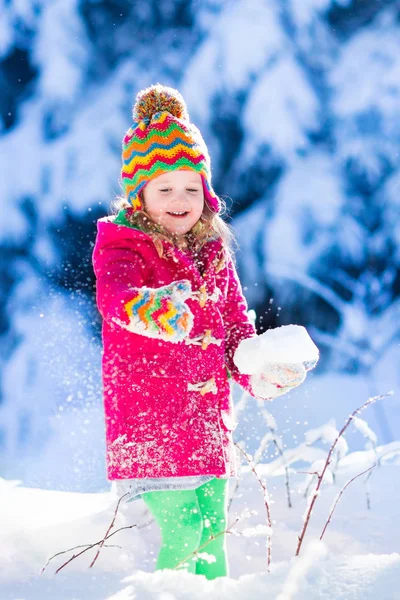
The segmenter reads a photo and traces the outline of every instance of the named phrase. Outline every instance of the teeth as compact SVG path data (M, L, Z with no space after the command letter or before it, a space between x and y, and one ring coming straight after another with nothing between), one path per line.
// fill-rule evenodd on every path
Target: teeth
M186 214L186 211L178 212L170 211L170 214L174 214L179 215Z

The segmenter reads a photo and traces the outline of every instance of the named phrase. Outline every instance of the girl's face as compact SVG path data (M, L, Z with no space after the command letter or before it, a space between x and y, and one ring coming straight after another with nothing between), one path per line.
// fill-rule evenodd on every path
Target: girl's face
M171 233L177 235L185 235L201 217L204 206L204 194L201 176L193 171L187 170L176 170L169 173L163 174L149 181L143 191L145 206L146 211L153 221L161 225Z

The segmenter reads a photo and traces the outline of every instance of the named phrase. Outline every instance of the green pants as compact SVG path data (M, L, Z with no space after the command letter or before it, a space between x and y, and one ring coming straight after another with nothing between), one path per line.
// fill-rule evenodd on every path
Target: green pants
M211 535L215 535L227 529L227 498L228 480L216 477L194 490L160 491L147 492L142 494L143 499L150 510L161 530L162 542L156 565L156 570L165 569L172 569L178 566L189 572L203 575L208 579L214 579L221 576L228 576L228 565L226 553L226 534L220 535L199 550L200 554L207 553L207 557L199 558L191 554L208 541Z

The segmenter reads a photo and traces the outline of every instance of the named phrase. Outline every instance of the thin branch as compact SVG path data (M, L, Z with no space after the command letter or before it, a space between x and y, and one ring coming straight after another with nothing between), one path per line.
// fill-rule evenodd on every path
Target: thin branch
M51 561L53 559L57 557L80 548L86 548L87 551L99 543L101 542L99 541L94 544L90 544L80 545L58 552L49 558L44 566L41 571L41 575L43 573ZM112 548L121 548L122 547L116 544L114 545L104 545L104 547Z
M265 419L267 425L272 435L272 441L276 449L281 457L285 472L285 483L287 500L289 508L292 508L292 504L290 490L290 482L288 465L286 463L284 453L280 441L278 444L278 439L275 427L272 426L270 416L267 410L262 405L261 412Z
M179 562L173 569L177 569L188 560L189 560L191 556L195 556L206 546L211 542L222 535L227 534L232 534L232 529L240 519L238 516L233 523L233 524L224 530L215 535L212 534L209 539Z
M255 467L260 461L267 446L264 441L271 441L275 446L282 459L285 472L285 480L287 500L290 509L292 506L290 488L289 470L285 460L284 453L278 441L275 428L270 425L266 416L267 412L266 410L262 408L261 413L264 417L268 427L273 437L269 440L265 437L261 440L260 445L257 449L254 456L258 456L258 458L254 460ZM237 477L233 491L228 504L228 512L229 512L232 502L240 485L239 477ZM250 398L252 396L245 390L241 397L240 402L244 401L246 397Z
M304 538L307 529L314 505L318 496L323 479L327 469L330 463L333 452L340 438L351 422L356 414L357 414L363 410L368 406L385 397L392 395L393 391L388 393L381 395L371 397L361 406L354 411L349 417L335 439L328 453L325 464L320 475L318 475L318 481L312 497L300 535L298 537L298 543L295 555L299 555Z
M370 510L371 508L370 490L369 483L373 473L373 471L371 470L365 480L366 488L366 493L367 509ZM381 466L381 460L386 456L392 454L392 451L390 451L386 452L381 455L377 452L377 448L375 444L374 446L374 452L376 459L376 465L379 469Z
M263 494L264 502L266 508L267 518L267 523L270 531L272 531L272 522L270 513L269 502L268 503L269 498L267 489L255 469L250 458L244 450L235 442L234 443L235 445L245 457L249 464L259 483L263 490ZM271 558L271 535L267 535L267 563L268 571L270 570Z
M141 528L148 525L149 523L141 526L135 525L125 526L118 529L111 533L110 532L115 522L120 503L125 496L130 495L127 493L119 498L112 521L104 537L100 540L92 544L88 544L76 546L67 550L61 551L50 557L41 571L41 575L43 573L50 562L56 557L71 551L81 548L84 549L71 557L56 570L55 574L62 570L65 566L89 550L99 545L99 548L95 557L90 566L91 567L93 566L97 558L102 547L120 547L118 546L110 546L105 544L105 541L109 539L119 532L126 529L131 529L135 527Z
M286 493L288 505L289 508L292 508L292 504L290 491L290 487L289 470L287 465L284 461L284 455L283 451L275 438L274 437L273 442L276 448L281 456L282 460L284 463L285 477L285 481Z
M106 539L107 539L109 533L113 527L116 519L120 504L123 498L127 496L129 496L129 492L127 492L119 498L117 505L115 509L113 518L111 522L103 539L100 544L96 554L92 562L89 567L89 569L93 567L98 557Z
M41 573L42 574L52 559L56 558L58 556L74 550L79 548L83 548L85 549L73 556L66 562L57 569L56 574L70 562L76 558L77 558L89 550L100 544L102 540L100 540L94 543L76 546L67 550L61 551L55 554L49 558L45 566L42 568ZM106 539L109 539L117 533L125 529L131 529L138 526L134 524L135 525L125 526L120 528L109 535ZM117 545L103 545L106 547L120 547Z
M322 532L320 536L321 541L329 524L331 520L332 516L341 497L345 490L353 481L359 477L375 468L377 465L376 463L370 467L362 472L358 474L351 479L344 485L342 489L338 495L326 522Z

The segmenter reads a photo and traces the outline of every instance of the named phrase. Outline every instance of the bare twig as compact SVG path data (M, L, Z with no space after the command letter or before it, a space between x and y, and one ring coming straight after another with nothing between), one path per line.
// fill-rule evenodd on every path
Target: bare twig
M286 493L288 505L289 508L292 508L292 503L291 498L290 487L289 470L286 463L284 463L285 477L285 481ZM281 456L282 460L284 460L284 454L282 449L275 438L274 437L273 442L276 448Z
M336 482L336 472L338 468L340 460L341 460L342 456L340 452L341 451L338 451L335 456L335 464L333 468L331 470L333 483L335 484Z
M267 435L263 437L254 455L254 465L256 466L260 461L267 447L269 442L272 442L282 459L285 472L285 482L287 499L289 508L292 507L290 488L289 469L286 463L283 450L276 434L276 430L270 423L270 414L261 406L261 413L264 417L268 427L272 436L271 438ZM240 477L236 477L235 485L228 504L228 512L229 512L232 502L240 485ZM239 402L235 406L235 410L240 405L244 405L248 398L252 396L246 391L244 391Z
M308 498L309 491L316 477L318 478L319 474L318 472L314 471L315 472L303 471L295 471L297 472L295 473L312 475L312 476L309 481L309 482L306 487L303 496L304 498Z
M263 407L261 407L261 412L264 417L268 427L272 435L272 441L282 460L285 472L285 483L288 506L291 509L292 505L290 490L290 485L289 472L288 467L286 463L284 453L279 439L277 435L276 429L271 423L271 416L267 410Z
M368 474L365 480L366 487L366 491L367 509L370 510L371 508L371 503L369 487L369 482L372 476L373 472L373 470L371 470ZM382 463L381 462L384 457L392 453L391 451L386 452L381 455L378 454L376 445L375 444L373 448L376 460L376 465L379 469L380 468Z
M295 555L299 555L304 538L309 522L315 502L319 494L320 489L324 476L332 458L332 455L339 439L352 421L355 415L363 410L368 406L385 397L392 395L392 391L382 395L380 395L371 397L361 406L354 411L349 417L335 439L329 450L324 466L320 475L318 475L318 481L311 500L302 529L298 538L298 543Z
M249 464L259 483L262 488L263 492L264 503L266 508L267 518L267 523L270 531L272 531L272 524L269 505L269 498L268 491L255 469L250 458L247 454L238 444L234 442L235 446L237 446L240 451L245 457ZM267 563L268 571L270 570L271 558L271 535L267 535Z
M232 534L232 529L240 519L238 516L233 523L229 527L215 535L213 533L209 539L195 550L188 555L177 564L173 569L177 569L188 560L193 556L197 556L200 551L211 542L217 538L225 534Z
M370 467L362 472L358 474L348 481L343 487L338 495L330 512L322 532L320 536L321 541L329 524L331 520L332 516L341 497L345 490L353 481L359 477L375 468L377 465L376 463Z
M121 502L124 497L129 496L129 492L127 492L119 498L117 505L115 509L113 518L111 523L110 524L104 537L100 544L96 554L92 562L88 568L92 568L96 561L103 546L105 541L107 538L110 531L113 527L116 519L119 508Z
M50 557L47 561L43 568L41 570L41 574L44 574L43 573L51 561L52 560L57 557L80 548L85 548L86 550L85 551L90 549L99 543L99 542L94 543L96 544L90 544L80 545L58 552ZM105 545L105 547L116 547L121 548L120 546L116 545Z
M85 549L73 556L67 561L60 566L55 573L56 574L69 563L76 558L77 558L89 550L95 547L100 544L102 540L100 540L92 544L89 544L76 546L67 550L61 551L55 554L49 558L45 566L42 568L41 573L42 574L52 559L56 558L56 557L79 548L83 548ZM109 539L117 533L125 529L131 529L138 526L134 525L126 526L120 528L109 535L106 539ZM114 546L104 544L105 547L120 547L117 545L112 545Z
M71 557L56 570L55 574L62 570L65 566L89 550L97 546L99 546L98 550L89 568L93 567L98 557L102 547L105 545L105 541L120 531L127 529L131 529L138 526L136 524L129 526L122 527L110 534L110 532L114 525L121 502L125 496L129 495L129 492L120 497L117 503L112 520L104 537L100 540L92 544L80 545L67 550L61 551L50 557L41 571L42 574L52 559L68 552L81 548L84 549ZM107 545L106 545L106 547L112 547Z

